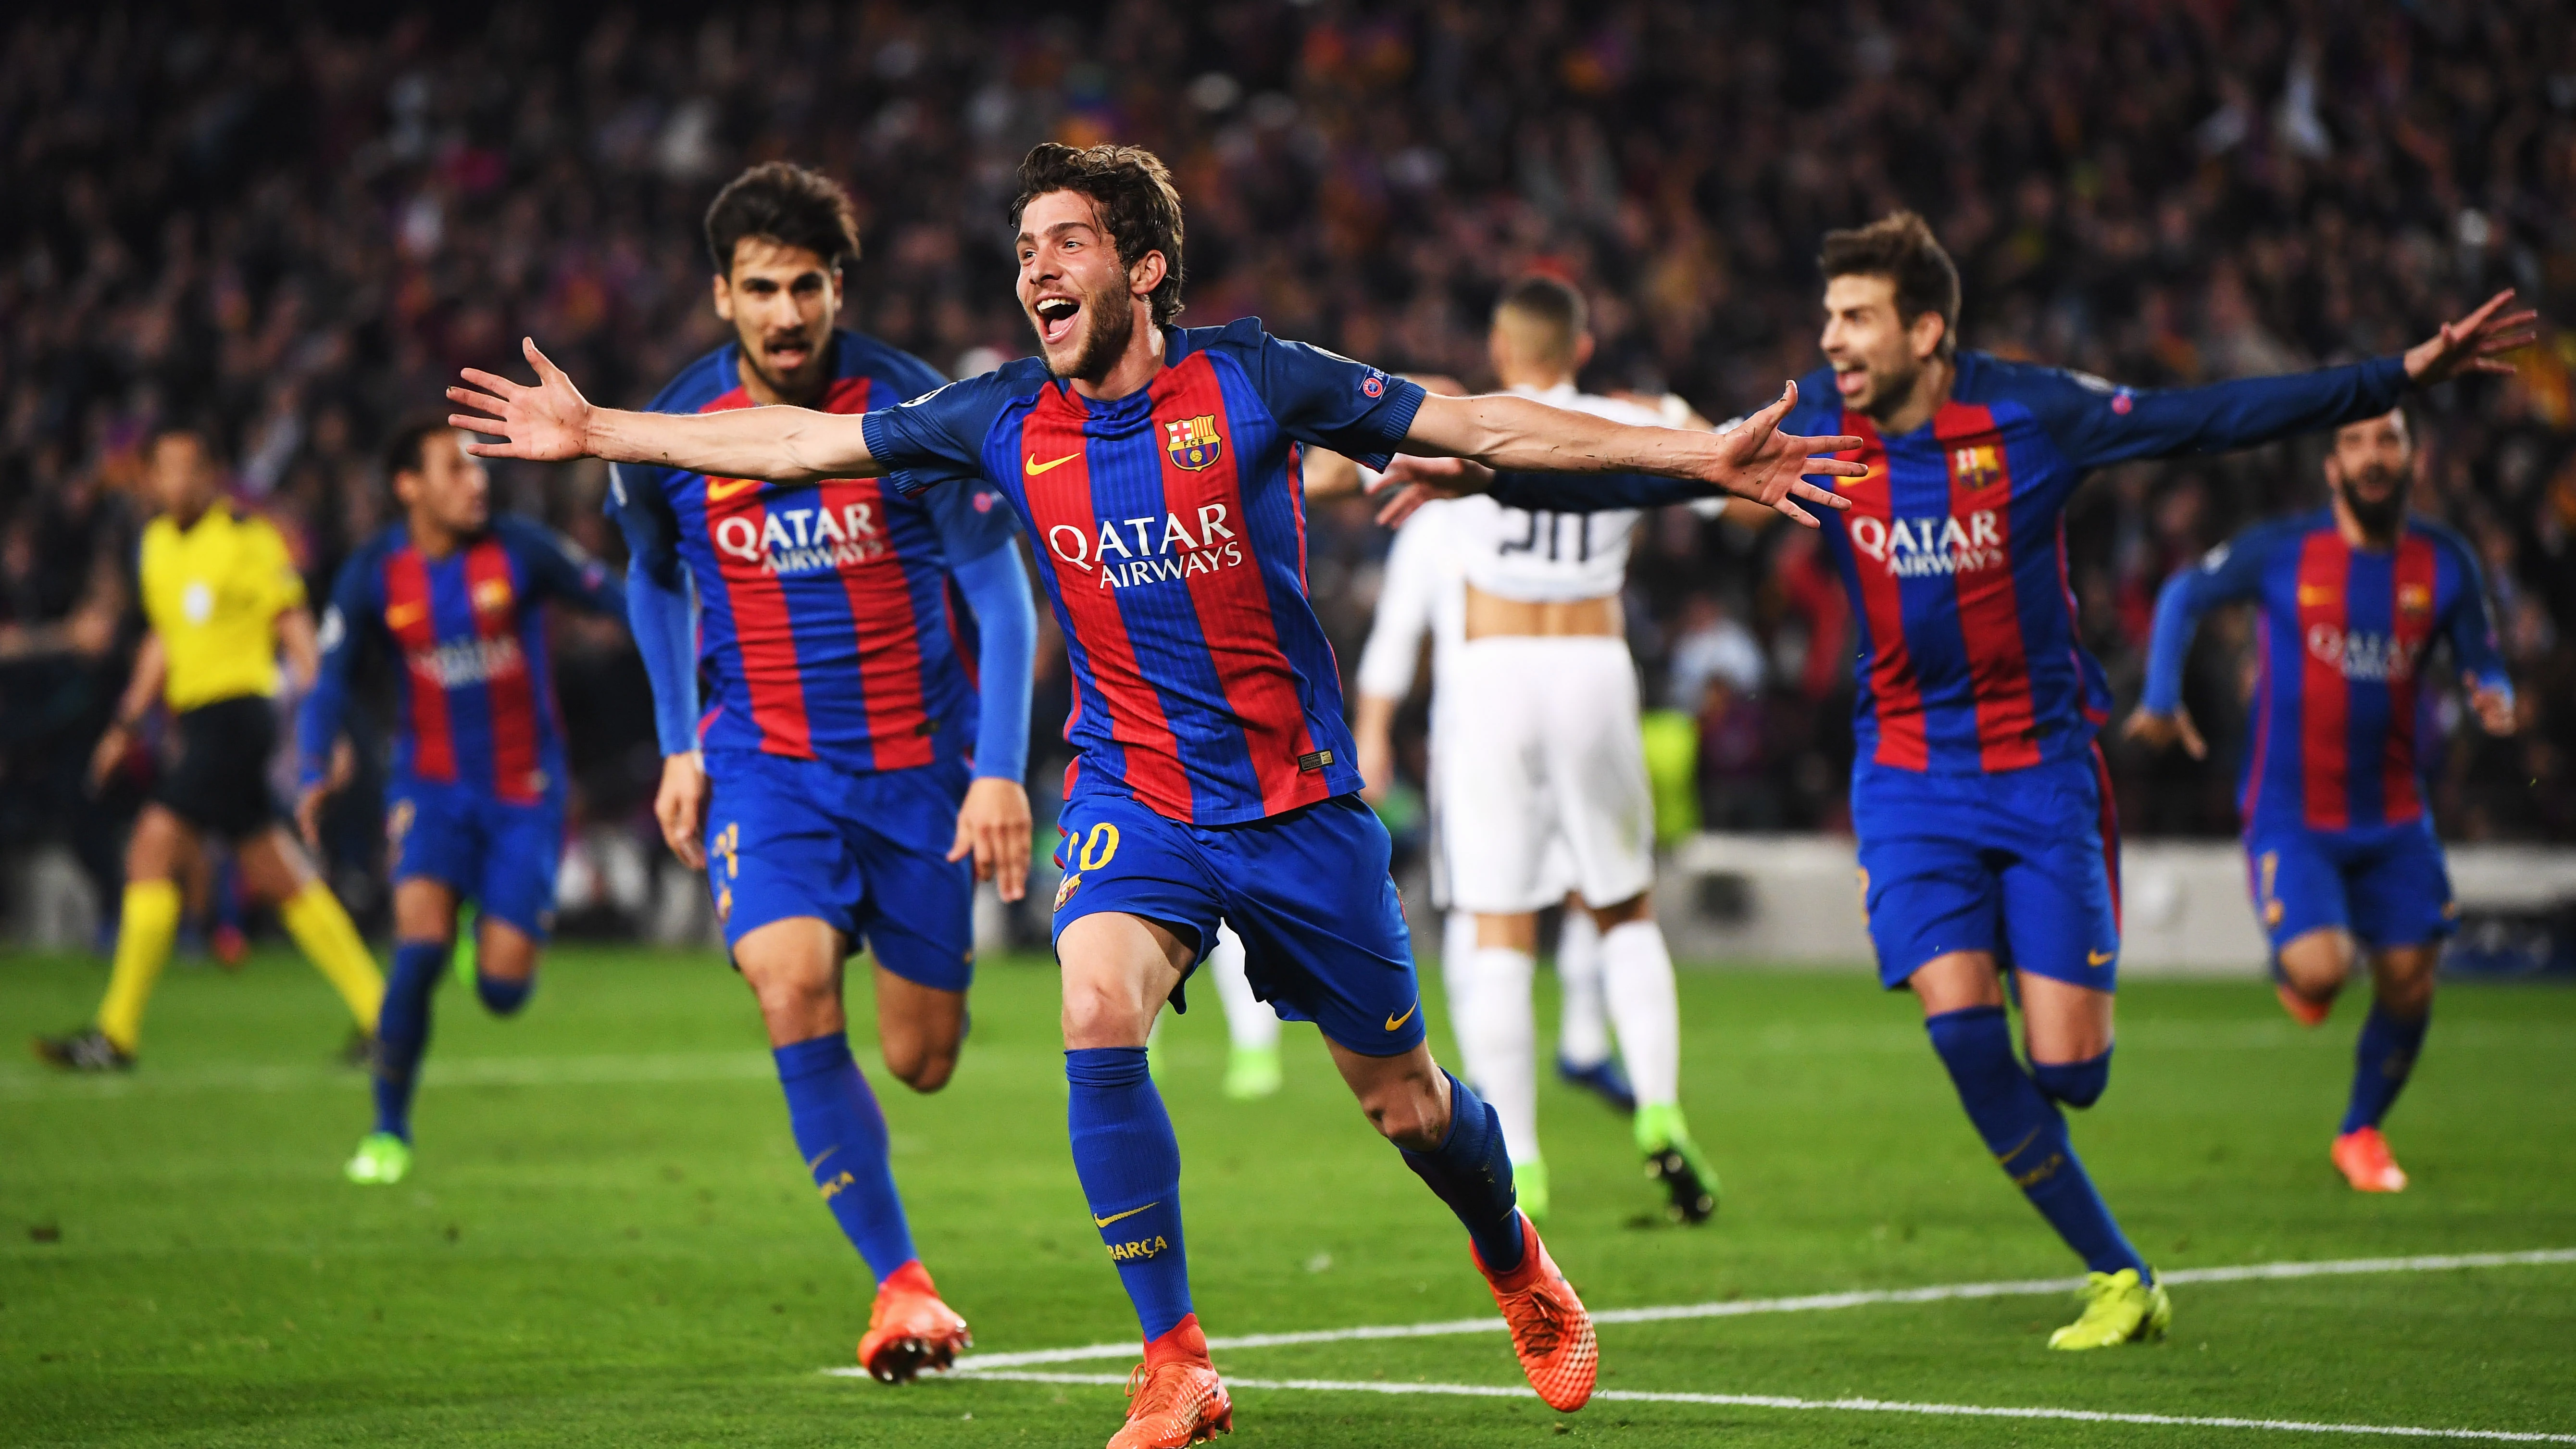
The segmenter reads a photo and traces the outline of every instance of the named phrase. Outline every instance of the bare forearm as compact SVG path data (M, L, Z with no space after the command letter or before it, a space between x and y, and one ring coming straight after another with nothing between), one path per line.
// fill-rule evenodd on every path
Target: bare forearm
M784 406L774 406L685 415L594 408L586 439L587 451L608 461L678 468L720 477L758 478L786 484L828 479L877 476L885 472L868 451L859 417Z
M1716 455L1711 434L1690 430L1629 425L1503 393L1457 399L1425 398L1407 445L1425 452L1470 458L1500 471L1575 473L1629 472L1686 478L1702 477Z
M119 703L116 718L121 724L140 720L150 709L161 693L166 673L166 655L157 635L147 634L139 648L129 683Z
M319 674L319 651L316 629L311 612L297 607L279 615L276 622L278 639L287 668L299 691L310 690Z

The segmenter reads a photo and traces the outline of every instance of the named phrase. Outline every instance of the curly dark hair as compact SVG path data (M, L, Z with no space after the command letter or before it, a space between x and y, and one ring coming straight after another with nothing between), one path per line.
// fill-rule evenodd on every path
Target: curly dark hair
M858 259L860 248L855 210L846 190L824 173L784 161L772 161L751 167L725 186L708 209L704 225L710 260L718 274L730 276L737 244L745 237L762 237L784 245L811 250L836 272Z
M1946 327L1936 354L1946 360L1954 354L1961 302L1961 283L1954 263L1921 215L1902 209L1863 227L1830 231L1824 236L1817 266L1826 280L1845 275L1879 275L1892 280L1900 324L1907 325L1925 312L1938 312Z
M1009 207L1008 219L1016 231L1027 203L1043 194L1068 190L1091 198L1124 266L1131 267L1149 252L1162 252L1167 275L1148 297L1155 325L1167 325L1184 309L1183 211L1170 171L1156 155L1140 147L1107 144L1079 149L1050 141L1032 148L1019 167L1019 191Z

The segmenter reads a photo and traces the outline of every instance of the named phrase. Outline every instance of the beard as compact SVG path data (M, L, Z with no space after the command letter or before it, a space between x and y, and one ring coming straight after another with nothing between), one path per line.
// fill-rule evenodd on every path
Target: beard
M2355 485L2360 479L2348 477L2337 485L2338 496L2366 535L2375 539L2392 538L2404 520L2410 482L2403 473L2385 474L2373 469L2363 477L2372 484L2387 480L2387 492L2375 501L2365 497Z
M1083 298L1082 313L1087 330L1073 364L1059 370L1067 378L1096 383L1113 369L1131 342L1135 326L1134 311L1123 294Z

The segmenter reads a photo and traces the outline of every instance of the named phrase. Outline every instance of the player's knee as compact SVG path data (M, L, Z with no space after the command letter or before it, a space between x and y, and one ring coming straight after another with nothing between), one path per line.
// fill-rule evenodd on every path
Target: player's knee
M532 976L512 978L478 971L475 982L477 996L483 1006L492 1014L505 1017L514 1015L524 1008L533 991L535 982Z
M2416 1020L2429 1012L2435 985L2434 955L2428 948L2403 953L2393 952L2378 965L2374 987L2377 1004L2384 1012L2403 1020Z
M2281 947L2277 958L2282 975L2294 990L2313 999L2327 999L2339 992L2351 975L2355 947L2350 937L2339 930L2317 930L2302 935Z
M917 1093L932 1094L943 1088L953 1076L958 1058L957 1046L953 1043L943 1046L924 1037L914 1036L883 1041L885 1063L890 1074Z
M1361 1105L1370 1122L1386 1138L1399 1147L1418 1152L1435 1150L1445 1134L1446 1121L1438 1095L1428 1082L1408 1078L1373 1089L1361 1098Z
M2035 1081L2045 1095L2065 1106L2081 1110L2094 1105L2106 1089L2110 1071L2111 1051L2107 1048L2097 1056L2069 1063L2033 1063L2031 1069Z

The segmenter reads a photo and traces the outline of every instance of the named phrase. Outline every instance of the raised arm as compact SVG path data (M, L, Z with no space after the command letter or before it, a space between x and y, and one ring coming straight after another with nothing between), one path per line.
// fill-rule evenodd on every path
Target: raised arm
M1778 431L1779 423L1798 402L1794 381L1779 398L1727 433L1623 424L1505 394L1452 399L1426 395L1405 441L1409 452L1467 459L1501 472L1646 475L1706 486L1681 490L1683 498L1707 496L1708 488L1751 499L1812 527L1816 523L1801 502L1842 510L1850 502L1805 477L1866 477L1865 466L1825 456L1862 446L1857 436L1803 437ZM1524 486L1542 507L1563 499L1576 507L1599 508L1605 487L1566 480ZM1633 482L1616 485L1630 496L1637 490Z
M2126 389L2069 374L2033 399L2042 423L2083 469L2139 458L2231 451L2384 414L2395 406L2408 388L2432 385L2465 373L2510 373L2500 355L2536 341L2536 312L2505 310L2515 295L2509 288L2407 352L2347 366L2229 381L2188 389Z
M449 417L450 425L470 433L500 436L501 443L469 442L466 450L480 456L556 462L591 455L611 461L679 468L718 477L755 478L788 484L883 475L887 471L869 451L860 415L830 414L783 405L684 415L600 408L588 403L566 374L541 353L531 338L522 347L539 380L534 387L471 367L461 374L472 387L449 387L447 397L463 410Z

